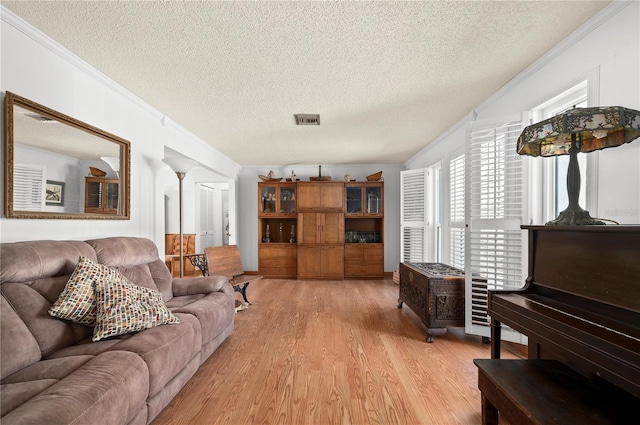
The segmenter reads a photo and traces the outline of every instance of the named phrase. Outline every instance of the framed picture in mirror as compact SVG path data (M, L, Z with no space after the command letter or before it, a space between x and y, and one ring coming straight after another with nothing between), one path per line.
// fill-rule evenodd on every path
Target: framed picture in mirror
M64 187L65 183L51 180L47 180L46 185L46 193L45 197L46 201L46 205L55 206L64 206Z

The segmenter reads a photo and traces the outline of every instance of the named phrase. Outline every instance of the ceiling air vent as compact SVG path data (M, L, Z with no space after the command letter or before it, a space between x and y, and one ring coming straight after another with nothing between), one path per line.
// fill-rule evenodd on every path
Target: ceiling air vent
M319 114L294 114L296 125L320 125L320 118Z

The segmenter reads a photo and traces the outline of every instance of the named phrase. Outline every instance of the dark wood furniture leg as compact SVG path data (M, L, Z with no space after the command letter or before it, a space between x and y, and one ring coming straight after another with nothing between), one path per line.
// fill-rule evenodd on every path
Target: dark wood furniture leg
M494 405L484 396L481 397L482 409L482 425L498 425L498 411Z
M491 359L500 359L501 332L501 325L500 321L496 320L491 320Z

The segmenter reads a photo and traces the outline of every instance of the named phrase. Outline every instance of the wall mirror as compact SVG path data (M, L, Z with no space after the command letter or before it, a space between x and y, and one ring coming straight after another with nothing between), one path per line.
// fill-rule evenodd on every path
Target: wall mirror
M8 218L75 219L129 219L130 209L129 189L130 185L130 143L116 136L12 93L5 92L5 169L4 215Z

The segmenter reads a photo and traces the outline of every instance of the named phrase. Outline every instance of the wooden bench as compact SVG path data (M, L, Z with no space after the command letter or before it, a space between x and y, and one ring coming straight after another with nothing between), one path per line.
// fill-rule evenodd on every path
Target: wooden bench
M239 250L237 245L209 247L204 249L207 265L207 269L208 275L212 275L224 276L228 278L235 291L241 293L244 300L247 304L251 304L248 300L246 294L246 289L251 282L262 278L262 276L245 274L242 264Z
M639 400L613 386L600 386L558 361L554 360L519 360L477 359L473 361L478 368L478 386L482 395L482 425L498 425L498 412L511 424L525 425L530 424L640 424L640 409Z

